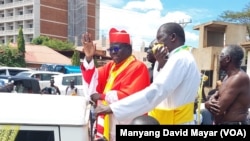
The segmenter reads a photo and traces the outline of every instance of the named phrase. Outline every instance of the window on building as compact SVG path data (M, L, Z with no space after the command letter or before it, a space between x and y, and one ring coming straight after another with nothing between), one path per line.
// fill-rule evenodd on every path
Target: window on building
M33 13L33 11L34 10L30 9L28 11L29 14Z
M0 17L4 17L4 11L0 11Z

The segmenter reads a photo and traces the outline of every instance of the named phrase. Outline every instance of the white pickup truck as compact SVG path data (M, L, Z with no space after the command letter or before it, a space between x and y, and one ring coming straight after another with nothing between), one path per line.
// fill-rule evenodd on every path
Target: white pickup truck
M74 96L52 95L28 94L4 93L0 93L0 109L1 113L0 120L0 141L9 138L9 141L50 141L89 141L89 130L88 126L89 124L90 106L87 101L83 96Z

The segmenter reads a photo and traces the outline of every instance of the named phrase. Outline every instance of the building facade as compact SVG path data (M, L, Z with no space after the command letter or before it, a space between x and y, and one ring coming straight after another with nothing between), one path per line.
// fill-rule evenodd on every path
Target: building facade
M66 41L67 40L72 42L76 44L76 45L80 45L81 37L82 33L88 32L92 34L96 39L100 36L98 34L99 22L99 0L36 0L0 0L0 44L5 44L9 42L17 42L17 37L19 28L22 27L23 29L24 38L27 43L31 42L33 38L35 38L41 35Z
M224 47L231 44L239 44L246 42L247 29L245 25L239 24L230 23L218 21L211 21L209 22L198 25L193 28L195 30L199 30L199 46L198 48L194 48L192 51L197 62L197 64L201 72L208 76L208 80L204 84L206 88L215 88L216 86L216 81L224 79L225 73L219 69L219 55ZM242 68L246 67L245 61L243 61L242 64Z

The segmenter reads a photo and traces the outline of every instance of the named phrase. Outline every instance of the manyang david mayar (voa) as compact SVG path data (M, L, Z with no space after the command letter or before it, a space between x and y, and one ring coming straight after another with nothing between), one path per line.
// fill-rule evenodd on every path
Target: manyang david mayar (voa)
M160 131L131 131L127 129L120 129L120 134L121 138L123 136L131 136L141 138L145 137L150 136L157 138L160 138Z
M177 130L172 131L172 130L167 129L163 129L163 134L161 135L166 136L188 136L188 129L184 129L183 131L183 129Z

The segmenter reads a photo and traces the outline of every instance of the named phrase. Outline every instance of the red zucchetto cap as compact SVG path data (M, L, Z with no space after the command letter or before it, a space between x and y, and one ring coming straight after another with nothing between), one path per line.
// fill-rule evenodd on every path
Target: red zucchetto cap
M113 28L111 28L109 32L109 36L110 44L113 43L124 43L131 44L130 39L130 37L128 33L124 30L118 31L117 29Z

